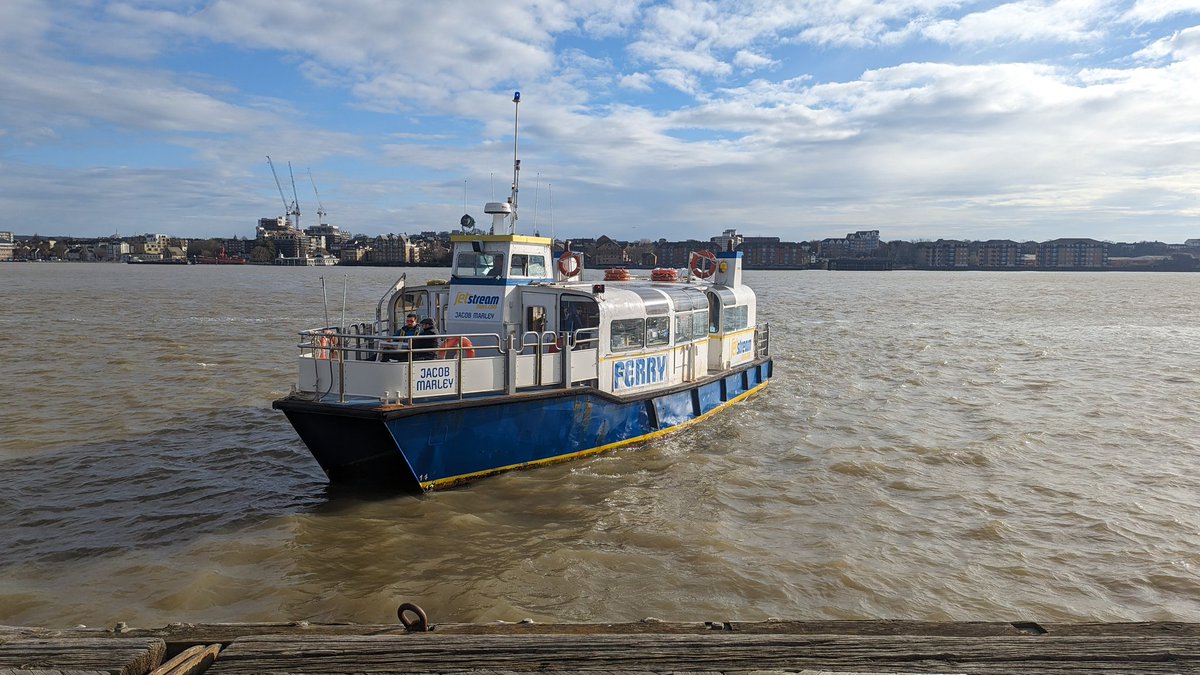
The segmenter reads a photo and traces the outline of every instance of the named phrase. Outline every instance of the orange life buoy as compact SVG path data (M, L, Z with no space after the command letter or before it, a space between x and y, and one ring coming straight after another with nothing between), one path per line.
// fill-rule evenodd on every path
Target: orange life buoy
M558 270L564 277L568 279L579 274L582 267L582 257L577 253L569 251L566 251L558 258L557 265Z
M670 282L678 281L678 273L675 269L665 268L656 268L651 271L651 281Z
M456 352L461 351L464 358L474 358L476 354L471 341L468 337L450 336L442 343L442 348L438 353L438 359L454 358Z
M628 270L619 268L612 268L606 270L604 277L605 281L624 281L630 279L630 274Z
M712 276L716 270L716 257L714 253L710 251L701 251L692 253L691 260L689 266L692 275L702 279ZM703 262L707 260L707 265Z

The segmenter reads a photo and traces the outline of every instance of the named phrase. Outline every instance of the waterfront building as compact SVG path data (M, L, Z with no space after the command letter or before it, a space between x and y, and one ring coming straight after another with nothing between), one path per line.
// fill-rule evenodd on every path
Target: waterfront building
M1050 269L1097 269L1105 267L1107 263L1107 244L1093 239L1083 238L1061 238L1041 243L1037 249L1038 267Z
M978 255L978 263L981 268L1016 268L1024 265L1020 243L1012 240L989 240L982 243Z
M14 257L15 242L12 232L4 231L0 233L0 261L11 261Z

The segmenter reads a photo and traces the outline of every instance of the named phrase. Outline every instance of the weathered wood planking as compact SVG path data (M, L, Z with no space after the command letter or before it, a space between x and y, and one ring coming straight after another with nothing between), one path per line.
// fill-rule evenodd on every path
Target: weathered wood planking
M158 638L138 638L115 640L110 637L70 637L36 638L5 635L0 637L0 674L10 669L19 672L32 670L78 672L101 672L116 675L143 675L160 663L165 653L165 642Z
M1200 672L1200 638L1165 637L1065 636L990 637L799 635L724 633L708 635L653 634L530 635L522 636L426 634L361 636L246 636L233 642L207 672L211 675L231 675L312 672L331 673L447 673L477 670L516 672L559 670L665 673L682 671L697 672L852 670L871 672L1004 673L1159 673Z
M807 635L920 635L950 637L991 637L1037 635L1041 629L1051 636L1172 636L1200 638L1200 624L1168 622L1094 623L1055 623L1031 624L1018 622L935 622L874 620L842 621L679 622L647 621L623 623L543 624L534 623L434 624L435 634L482 635L707 634L730 632L749 634ZM197 624L178 623L155 629L128 629L122 635L136 637L159 637L167 642L171 653L191 645L218 643L227 644L241 637L257 635L291 635L299 638L316 635L402 635L407 632L398 624L310 624L306 622L285 623Z

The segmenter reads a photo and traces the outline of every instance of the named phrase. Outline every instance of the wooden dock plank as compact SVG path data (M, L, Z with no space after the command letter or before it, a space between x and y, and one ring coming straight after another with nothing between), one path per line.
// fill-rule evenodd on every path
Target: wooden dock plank
M708 635L532 635L524 636L434 634L345 636L310 636L300 641L291 636L247 636L233 642L207 672L213 675L227 675L311 672L334 673L451 673L475 670L511 672L575 670L648 673L825 670L921 673L1173 673L1200 670L1200 639L1177 637L1054 636L991 637L796 635L752 634L730 632Z
M24 673L32 670L77 672L82 671L107 673L113 675L143 675L160 663L165 653L165 642L158 638L137 638L125 640L116 640L106 637L75 637L33 638L0 634L0 673L10 670Z

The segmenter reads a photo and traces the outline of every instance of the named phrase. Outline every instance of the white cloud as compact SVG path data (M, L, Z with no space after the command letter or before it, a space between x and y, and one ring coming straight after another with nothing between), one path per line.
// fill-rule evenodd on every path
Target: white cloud
M624 88L636 91L648 92L652 90L651 83L652 79L650 75L638 72L622 76L619 80L619 85Z

